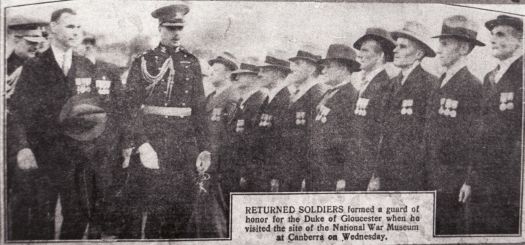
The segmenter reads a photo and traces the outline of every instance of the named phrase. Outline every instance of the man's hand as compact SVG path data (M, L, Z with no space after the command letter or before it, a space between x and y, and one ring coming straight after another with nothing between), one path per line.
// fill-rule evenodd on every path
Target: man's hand
M378 191L380 188L380 178L378 177L372 176L368 185L367 190L368 191Z
M38 167L35 157L31 149L27 148L22 148L17 154L17 164L20 169L25 170L37 169Z
M345 180L340 179L340 180L337 181L336 186L336 191L344 191L345 189L346 184Z
M155 151L149 143L143 143L138 149L138 151L140 155L140 159L144 167L151 169L159 169L158 157L156 152Z
M272 179L270 183L271 188L271 192L278 192L279 190L279 181L276 179Z
M197 171L200 173L202 173L206 172L209 168L211 164L211 153L208 151L202 151L198 156L196 162Z
M471 186L464 183L461 188L459 194L459 199L458 201L462 203L466 203L470 197L471 195Z
M122 151L122 155L124 159L122 166L124 168L130 167L129 166L129 165L133 148L127 148Z
M246 184L247 184L247 180L243 177L241 177L239 183L239 184L241 188L245 188Z

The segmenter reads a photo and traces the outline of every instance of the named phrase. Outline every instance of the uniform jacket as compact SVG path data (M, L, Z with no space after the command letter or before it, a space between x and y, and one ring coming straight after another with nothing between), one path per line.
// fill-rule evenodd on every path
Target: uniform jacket
M427 72L419 65L408 75L405 84L401 85L401 74L397 77L392 79L390 91L390 95L386 103L385 121L383 131L384 137L381 149L381 163L378 169L378 172L381 179L381 188L387 190L418 190L422 188L424 178L423 174L424 167L423 163L425 155L424 140L424 130L426 118L427 101L433 89L437 87L437 78Z
M205 143L204 106L205 96L202 81L202 74L198 59L183 47L173 48L160 44L154 49L148 51L136 58L132 64L128 77L126 95L127 93L128 116L124 123L126 128L124 137L125 145L138 147L147 141L152 140L146 131L150 123L157 124L169 123L174 130L169 129L171 134L180 139L180 143L196 143L201 151L207 148ZM191 108L191 116L183 118L170 117L162 120L163 116L149 115L143 115L140 109L142 105L151 106ZM145 79L142 69L143 65L151 76L157 76L163 64L171 58L173 62L174 74L173 84L170 90L168 84L169 71L155 84Z
M25 60L25 59L22 58L15 54L15 52L12 52L9 56L7 60L7 73L8 77L12 73L18 68L24 64Z
M381 129L384 119L386 100L389 96L390 78L384 69L374 77L369 83L365 90L361 92L357 99L353 113L354 113L354 123L356 130L356 138L358 146L356 150L356 162L360 164L362 173L369 175L374 172L379 161L379 149L382 135L381 134Z
M481 98L481 82L475 76L471 74L466 66L457 72L443 87L435 89L430 98L427 111L428 115L425 137L427 141L427 156L425 161L428 189L442 191L449 193L458 193L464 182L468 184L474 161L473 156L478 145L475 136L477 125L479 121Z

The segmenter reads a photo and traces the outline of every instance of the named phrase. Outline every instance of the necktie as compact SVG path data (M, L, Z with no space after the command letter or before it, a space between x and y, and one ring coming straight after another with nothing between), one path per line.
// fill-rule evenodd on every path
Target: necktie
M439 80L440 82L440 87L443 87L445 85L444 81L446 77L446 72L442 74Z
M495 86L497 82L498 82L500 78L501 80L501 75L500 73L501 67L499 64L495 69L493 75L489 81L490 81L492 86Z

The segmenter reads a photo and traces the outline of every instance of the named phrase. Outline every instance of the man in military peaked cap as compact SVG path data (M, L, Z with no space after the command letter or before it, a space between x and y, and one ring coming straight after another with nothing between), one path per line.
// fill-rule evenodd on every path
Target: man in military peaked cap
M437 234L447 234L472 233L466 229L467 225L465 203L471 199L472 183L471 173L474 161L474 155L475 149L478 145L475 139L476 128L475 126L479 119L481 96L481 82L468 69L466 65L466 59L475 46L484 46L484 44L476 39L478 29L478 25L467 17L460 15L455 15L444 19L441 34L433 38L439 38L439 46L436 51L439 62L446 71L441 77L439 86L433 90L428 106L425 136L427 143L427 155L425 161L425 165L427 189L437 191L436 216L436 228Z
M138 194L139 202L131 198L129 203L138 203L130 212L135 215L144 213L147 217L145 227L146 238L171 238L192 237L186 233L186 227L192 211L193 198L196 192L196 184L197 170L204 171L210 166L210 154L207 150L203 121L204 113L204 94L201 69L197 58L180 45L181 32L184 28L184 17L189 11L189 7L184 4L176 4L163 7L153 11L151 15L159 21L160 44L155 48L146 52L137 58L132 64L127 83L129 100L128 117L125 123L125 143L128 148L124 152L125 159L124 168L128 166L131 152L139 153L140 163L128 167L135 169L138 190L130 190L130 198ZM140 221L131 226L131 234L124 235L134 237L140 236ZM134 219L141 220L141 216Z
M485 26L491 33L490 41L493 55L498 61L497 67L485 75L483 83L482 121L482 126L479 132L481 139L480 158L482 177L485 182L485 208L483 212L485 220L483 222L488 226L479 233L496 234L494 233L515 234L520 233L520 193L522 165L522 135L523 71L523 21L521 17L517 17L505 15L501 15L494 19L486 22Z
M407 191L422 190L424 178L424 130L427 104L427 100L437 83L437 79L421 67L420 62L424 57L434 57L435 53L429 45L429 36L425 27L419 22L409 21L404 24L402 29L392 32L391 35L395 42L393 65L401 69L401 73L396 77L392 79L389 97L386 102L383 145L381 147L381 161L377 171L380 182L380 189L384 190Z
M361 71L354 83L358 92L358 96L353 113L355 117L356 138L359 145L356 151L356 165L352 173L356 176L352 179L357 179L360 177L370 179L370 183L369 190L375 190L378 188L374 174L379 161L378 155L381 138L381 128L383 122L385 103L389 93L390 80L385 68L385 63L393 61L393 50L395 45L388 32L382 28L372 27L366 29L366 33L354 43L354 48L358 49L357 60L360 64ZM358 190L366 190L368 186L364 186L362 180Z

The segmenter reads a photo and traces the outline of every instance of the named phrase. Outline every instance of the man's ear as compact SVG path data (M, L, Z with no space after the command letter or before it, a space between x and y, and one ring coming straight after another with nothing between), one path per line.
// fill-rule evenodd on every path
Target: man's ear
M49 28L50 26L50 31L51 33L55 33L55 31L57 27L57 22L50 22Z

